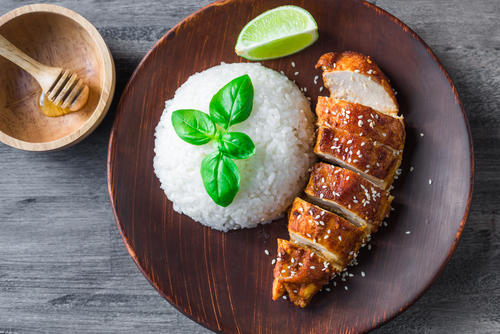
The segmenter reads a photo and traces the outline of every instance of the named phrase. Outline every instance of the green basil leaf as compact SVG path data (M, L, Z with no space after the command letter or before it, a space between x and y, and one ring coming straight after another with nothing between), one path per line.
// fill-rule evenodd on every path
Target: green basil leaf
M180 109L182 110L177 110L172 113L171 120L175 131L180 138L189 143L195 145L203 145L213 139L216 132L216 126L208 115L198 110L188 109Z
M214 121L225 129L232 125L245 121L249 116L253 108L254 90L250 77L247 74L234 79L218 91L212 98L210 102L209 111L211 116Z
M215 152L208 155L203 159L201 166L201 174L204 186L208 194L216 204L225 207L231 204L239 189L240 183L240 173L234 161L224 155L220 152Z
M243 133L239 132L228 132L221 136L219 140L219 151L228 157L234 159L245 159L249 158L255 154L255 146L253 142L249 136Z

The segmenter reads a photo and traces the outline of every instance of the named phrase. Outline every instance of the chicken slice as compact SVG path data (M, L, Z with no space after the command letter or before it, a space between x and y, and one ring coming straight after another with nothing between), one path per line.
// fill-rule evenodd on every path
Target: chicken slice
M329 90L332 97L350 102L357 103L367 106L390 116L397 116L399 109L394 93L387 78L380 69L370 57L356 52L347 51L341 53L333 52L327 53L321 56L317 63L316 68L322 68L324 85Z
M324 163L316 163L313 167L309 182L305 189L305 193L312 202L329 209L343 216L351 222L359 226L366 226L370 233L377 231L384 218L388 216L393 198L388 192L370 183L357 173L350 170Z
M392 184L395 174L401 163L402 155L368 138L362 137L337 128L329 128L321 126L318 130L318 134L316 144L313 152L329 162L334 163L357 172L375 185L383 189L387 189Z
M274 276L272 296L274 301L286 294L292 303L303 308L308 304L311 299L329 280L335 276L335 271L324 257L312 249L287 240L278 239L278 256L274 270Z
M342 129L353 134L357 134L362 137L368 138L381 144L394 151L398 154L402 152L405 141L405 129L403 121L403 117L391 117L377 111L369 107L358 104L327 97L319 96L316 108L316 113L318 118L317 125L326 127Z
M331 264L336 270L341 271L356 257L361 245L365 243L367 230L366 226L356 226L343 218L329 211L323 209L300 198L296 198L293 202L289 217L288 229L291 239L296 242L310 247L321 253Z

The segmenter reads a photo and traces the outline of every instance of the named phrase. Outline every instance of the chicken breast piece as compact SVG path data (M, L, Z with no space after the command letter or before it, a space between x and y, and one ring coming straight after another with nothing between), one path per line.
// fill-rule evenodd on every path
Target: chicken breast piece
M291 239L297 243L311 247L319 252L340 272L356 257L361 245L365 243L367 230L366 226L356 226L345 219L329 211L323 209L300 198L296 198L293 202L289 217L288 229Z
M402 154L389 149L377 142L367 138L359 136L338 128L329 128L322 126L318 129L317 141L313 152L329 162L334 163L357 172L378 187L386 189L392 184L395 174L401 163L402 158Z
M286 294L292 303L303 308L309 303L311 299L330 279L334 277L336 272L329 265L328 261L322 256L311 248L278 238L278 257L275 265L272 298L276 300Z
M329 209L343 216L351 222L359 226L366 226L370 233L377 231L384 218L388 216L393 198L388 192L372 184L366 180L359 174L350 170L325 163L316 163L313 167L309 182L305 189L305 193L312 202Z
M358 104L327 97L319 96L316 108L316 113L318 118L317 125L322 126L341 129L346 131L375 141L400 154L403 149L405 141L405 130L403 117L391 117L377 111L369 107Z
M370 107L382 113L392 116L397 116L399 109L394 93L385 75L370 57L356 52L347 51L341 53L333 52L327 53L321 56L316 65L316 68L322 68L324 85L330 91L331 97L338 99L360 104Z

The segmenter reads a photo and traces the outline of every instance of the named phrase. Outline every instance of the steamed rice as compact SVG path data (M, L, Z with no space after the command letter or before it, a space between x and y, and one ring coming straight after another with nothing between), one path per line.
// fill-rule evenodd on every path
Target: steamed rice
M313 116L308 102L297 86L286 77L259 64L249 64L243 63L227 64L223 63L202 72L194 74L177 90L173 99L166 101L164 111L156 129L154 169L163 189L177 212L185 214L204 225L223 231L241 228L251 228L262 222L268 222L280 216L291 203L293 199L304 187L308 170L314 159L312 149L314 138ZM214 203L204 188L200 173L201 160L208 154L218 150L214 142L199 147L186 143L177 136L171 123L171 113L178 109L197 109L207 113L210 100L215 93L231 80L244 74L250 75L254 88L254 106L249 119L230 128L230 130L244 132L252 138L256 147L256 154L247 160L235 160L241 174L240 189L231 205L224 208Z

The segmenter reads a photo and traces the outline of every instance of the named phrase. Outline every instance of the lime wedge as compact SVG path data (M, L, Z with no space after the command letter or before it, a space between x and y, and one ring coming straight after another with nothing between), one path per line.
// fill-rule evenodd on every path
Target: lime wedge
M255 18L245 25L238 37L235 48L236 54L250 60L262 60L283 57L297 52L305 48L315 42L318 37L318 29L317 24L311 14L304 9L296 6L281 6L265 12Z

